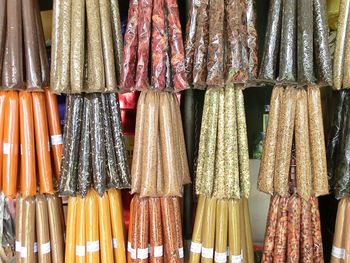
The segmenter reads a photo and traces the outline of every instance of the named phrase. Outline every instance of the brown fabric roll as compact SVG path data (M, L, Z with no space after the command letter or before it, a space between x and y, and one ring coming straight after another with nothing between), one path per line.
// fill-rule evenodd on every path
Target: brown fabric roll
M348 198L344 198L339 201L338 206L337 215L335 225L335 230L334 234L333 245L331 261L333 263L338 263L343 262L340 260L344 259L343 238L343 233L345 221L346 213L346 208L348 200Z
M22 196L19 195L16 200L16 241L15 245L16 255L15 255L17 263L21 263L21 257L22 239L22 235L23 227L22 229L23 219L23 200Z
M122 68L123 56L123 40L122 35L121 24L119 8L118 0L111 0L110 2L111 6L112 20L112 28L113 32L112 33L114 48L114 54L115 58L113 59L115 60L116 76L117 84L120 85L121 83Z
M300 236L301 204L301 200L298 196L294 195L289 198L288 203L288 224L287 229L288 233L287 262L293 263L295 262L299 262L300 252Z
M300 246L301 250L300 252L301 256L300 258L301 262L313 262L313 244L312 227L310 210L310 206L309 202L303 199L302 198L301 205L301 225Z
M30 263L34 262L35 258L34 253L35 231L35 201L34 197L28 197L30 198L23 199L23 206L22 229L22 241L21 262L24 263Z
M163 254L164 247L163 245L163 241L162 230L163 232L161 213L161 203L160 198L149 198L149 202L150 228L150 262L153 263L162 263L164 259Z
M52 26L52 30L51 53L51 69L50 80L51 90L56 93L60 93L61 91L59 83L59 71L58 67L59 63L59 42L62 35L60 29L60 21L62 20L62 16L61 7L63 5L63 1L58 0L54 0L53 3Z
M165 247L165 256L167 260L163 262L175 263L177 262L178 256L178 251L176 237L176 233L174 221L175 221L174 212L174 207L172 202L171 197L162 197L161 199L162 219L164 227L163 226L163 231Z
M320 216L318 204L318 200L315 196L310 199L311 219L312 226L313 244L313 258L314 262L324 262L323 251L322 239L321 228Z
M41 194L35 197L36 205L36 230L37 234L38 252L38 259L39 263L50 263L51 261L51 251L50 234L49 229L48 208L47 201L45 196Z

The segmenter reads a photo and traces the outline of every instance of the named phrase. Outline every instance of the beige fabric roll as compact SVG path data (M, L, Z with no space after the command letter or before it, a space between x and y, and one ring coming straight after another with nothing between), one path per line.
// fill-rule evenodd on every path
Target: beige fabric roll
M16 249L16 261L17 263L21 263L21 255L22 239L22 235L23 207L23 200L22 196L18 195L16 202L16 245L15 243Z
M40 194L35 197L36 205L36 230L37 234L38 254L38 262L41 263L50 263L51 261L51 247L49 227L48 212L48 208L47 201L45 196L41 194Z
M30 198L23 199L23 206L22 229L22 241L21 262L24 263L30 263L35 262L34 248L35 238L35 199L32 197L28 197Z
M206 208L204 214L204 219L203 224L204 228L202 230L202 246L201 263L208 263L213 262L214 254L215 233L216 213L217 200L213 198L208 198L206 204Z
M228 201L229 209L229 229L228 227L229 235L229 262L233 262L233 259L237 259L241 258L241 254L243 247L242 248L241 231L240 225L241 218L241 214L242 212L240 208L240 201L236 200L230 200Z
M338 205L337 217L336 218L334 237L333 242L333 246L331 259L331 263L337 263L344 262L343 259L345 255L345 251L343 247L343 233L344 228L346 211L348 200L348 198L344 198L342 199L341 199Z

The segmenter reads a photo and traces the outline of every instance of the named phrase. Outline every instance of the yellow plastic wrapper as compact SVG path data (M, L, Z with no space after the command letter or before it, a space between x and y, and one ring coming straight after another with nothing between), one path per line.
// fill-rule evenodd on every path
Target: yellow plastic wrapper
M76 215L76 222L75 234L76 238L75 257L75 262L78 263L85 263L86 261L86 233L85 224L86 226L85 217L85 209L86 211L85 204L85 198L83 198L79 196L77 196Z
M85 229L86 237L86 263L100 263L100 251L99 228L99 206L97 198L97 194L94 190L90 190L87 195L85 201L85 223L86 231Z
M215 233L216 213L217 200L213 198L208 198L206 204L206 208L204 214L203 226L202 233L202 244L201 263L208 263L213 262L214 252Z
M122 202L120 190L110 189L108 192L110 210L110 214L112 227L113 247L114 255L114 260L119 263L126 263L126 256L125 237L126 239L125 231Z
M15 247L16 253L15 258L16 256L16 262L21 262L21 256L22 238L22 234L23 208L23 198L19 194L16 200L16 240Z
M105 194L101 197L99 196L97 197L99 210L98 212L99 218L100 246L101 246L100 250L101 260L102 263L106 263L113 262L113 252L112 233L111 224L110 211L108 194L106 191Z
M36 229L37 233L38 255L38 262L41 263L50 263L51 261L51 246L49 229L48 212L48 208L46 198L44 195L38 195L35 197L36 203ZM72 262L74 263L74 261L70 261Z
M239 229L241 234L241 252L242 262L245 263L250 263L248 262L247 251L247 241L246 236L245 221L243 209L243 203L242 199L239 200L240 218L240 225ZM233 259L232 261L234 261Z
M228 201L224 200L217 200L216 221L215 242L215 246L214 261L217 262L226 262L227 258L227 243L228 237L227 239L228 231Z
M77 202L77 198L75 197L69 197L68 203L67 220L66 242L65 257L65 262L68 263L72 262L73 263L75 262L75 258L76 238L76 226L77 224L81 224L81 222L77 221L77 208L76 210Z
M339 9L340 0L327 0L327 5L328 23L331 30L336 30L337 28L338 19Z
M22 241L21 262L24 263L30 263L34 262L35 258L34 253L35 231L35 202L34 197L28 197L30 198L23 199L23 206L22 229Z
M230 200L229 199L228 204L229 212L228 210L229 216L228 230L229 235L228 239L229 247L229 262L236 262L233 260L237 260L235 261L241 260L242 254L241 256L242 249L241 242L242 244L241 235L240 224L241 218L240 201L236 200Z
M200 256L202 245L202 229L204 218L204 214L206 206L206 198L204 195L200 195L198 199L198 201L195 219L193 231L191 244L190 251L189 263L199 263L200 261Z
M252 229L250 219L249 206L247 197L242 199L243 206L244 220L244 224L246 239L246 255L247 262L254 262L254 250L252 236Z

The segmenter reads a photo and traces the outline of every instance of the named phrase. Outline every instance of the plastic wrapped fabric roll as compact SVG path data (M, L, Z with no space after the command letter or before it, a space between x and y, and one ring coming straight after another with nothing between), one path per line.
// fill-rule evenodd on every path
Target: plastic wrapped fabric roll
M204 228L202 230L202 243L201 262L204 263L212 262L213 260L214 254L215 232L216 214L217 200L213 198L208 198L206 202L206 206L204 214L203 224Z
M16 201L16 234L15 247L16 255L15 253L16 262L21 263L21 258L22 244L23 226L22 228L23 220L23 211L24 213L23 204L23 200L22 196L18 195Z
M174 212L174 207L172 201L172 197L162 197L161 200L162 218L163 226L163 230L165 249L165 256L167 260L165 262L173 263L178 262L179 254L177 245L176 234L176 230L174 222L175 221Z
M118 262L125 263L126 261L126 249L125 245L126 241L125 229L123 213L123 207L121 194L120 190L110 189L108 192L110 210L111 224L112 228L113 246L114 256L114 260Z
M350 20L348 20L347 23L346 34L346 38L344 46L345 51L343 60L344 60L342 80L342 88L346 88L346 89L350 88L350 72L348 68L350 65L350 57L348 54L349 51L350 53L350 43L348 39L348 37L350 34Z
M182 232L182 221L181 212L180 201L180 197L172 197L172 199L174 210L175 229L177 246L178 250L178 257L177 262L182 263L184 262L184 250Z
M148 253L149 239L149 209L148 198L140 198L139 201L138 210L137 214L138 214L137 238L137 252L136 250L137 258L136 262L148 262L148 257L149 257Z
M103 120L103 115L102 101L101 94L94 93L89 96L91 107L91 117L90 121L91 133L91 150L93 179L94 183L94 188L101 197L104 194L106 185L106 171L105 160L106 162L105 146L103 140L104 133Z
M119 187L122 188L130 188L130 175L128 162L126 154L126 148L122 130L121 115L120 110L119 101L116 94L113 93L106 95L109 103L110 122L112 126L112 131L115 151L117 160L118 172L121 183Z
M350 259L350 253L349 255L350 247L350 241L349 237L350 225L347 223L350 217L350 203L348 198L347 202L345 216L345 222L343 230L343 242L342 247L344 247L345 253L345 257L344 262L348 262Z
M170 46L168 38L169 33L168 26L168 22L165 18L165 37L166 41L165 46L166 53L165 60L166 69L165 78L165 91L172 92L174 91L174 87L172 75L171 62L171 53ZM166 9L165 12L165 16L169 15L168 14Z
M238 260L238 259L242 260L242 250L243 248L242 244L241 227L240 220L241 222L241 212L239 202L238 200L229 200L228 203L228 214L229 212L228 221L228 231L229 237L228 235L229 251L229 258L230 258L229 262L234 262L234 260Z
M62 208L59 199L56 195L47 194L46 196L47 200L49 217L50 236L51 242L52 254L51 252L52 258L52 263L59 263L64 261L64 250L63 227L61 219L61 212Z
M106 191L102 197L97 196L98 204L99 225L100 243L100 253L101 261L102 263L106 263L113 262L113 244L112 235L111 222L111 218L108 193Z
M350 20L349 18L350 12L350 0L341 0L340 2L339 11L338 24L336 41L334 57L333 70L333 85L334 89L338 90L342 88L343 84L343 80L345 52L347 35L349 25L348 24Z
M298 29L297 27L298 35L297 41L298 57L298 63L297 67L298 83L300 85L306 85L314 83L316 81L314 73L314 64L313 59L314 59L313 36L313 2L309 0L298 0L298 6L297 4L298 12Z
M77 220L77 198L75 197L69 197L68 201L67 222L67 234L65 242L65 262L67 263L71 262L75 262L76 238L76 229L80 223L81 224L83 223L78 221Z
M3 145L4 128L5 118L5 109L7 94L5 91L0 91L0 145ZM0 189L2 189L3 173L3 147L0 147Z
M247 131L245 115L244 100L243 92L240 86L236 90L236 108L237 124L238 146L239 167L240 177L240 188L241 196L248 198L250 192L249 159Z
M85 206L86 198L82 198L79 194L76 198L77 198L76 211L76 222L80 223L76 223L75 234L75 241L76 245L75 250L75 262L78 263L85 263L86 261L86 222L85 215L86 211Z
M288 262L299 262L300 252L300 229L301 217L300 219L301 213L301 200L297 195L293 195L289 198L288 203L288 217L287 222L288 220L287 226L288 238L287 236L288 243L287 252L288 258Z
M107 178L107 187L110 188L115 187L120 188L120 182L118 172L117 160L116 158L114 145L113 138L112 128L110 120L110 114L108 104L108 97L101 93L102 110L103 124L103 130L104 132L103 137L105 146L106 158L106 162L107 172L106 170Z
M278 82L285 84L292 83L296 83L297 63L297 0L289 0L283 1L282 16L282 23L280 51L279 70Z
M300 246L301 250L300 253L301 255L300 260L303 262L312 262L313 260L313 243L312 230L311 217L310 210L310 206L309 202L303 199L302 198L301 205L301 225Z
M279 202L278 214L278 218L276 226L275 238L274 243L274 252L273 259L274 257L274 262L286 262L287 258L286 251L287 251L288 223L288 197L282 197Z
M227 257L228 237L227 239L228 233L228 201L224 200L218 200L217 202L216 215L216 220L215 241L215 246L214 261L217 262L225 262L227 261Z
M35 213L36 215L35 206L35 200L32 196L27 198L23 200L22 224L22 235L21 262L25 263L29 263L34 262L34 253L35 231Z
M150 223L150 262L155 263L160 263L164 261L163 252L164 248L163 244L163 240L162 231L163 231L161 214L161 203L160 198L149 198L149 211L150 219L149 217Z
M254 1L250 0L246 0L247 7L246 11L247 27L247 45L249 54L248 67L248 74L249 80L254 80L257 78L258 64L258 50L257 39L256 22L256 18L254 6Z
M189 263L198 263L200 262L202 243L202 229L204 218L205 211L206 207L206 197L203 195L199 195L196 212L193 230L192 237L189 259Z
M5 114L4 120L3 141L3 161L2 159L3 167L3 191L6 196L10 198L15 198L17 191L17 178L18 164L19 152L18 154L19 146L19 103L18 92L12 91L6 94L4 114Z
M199 4L198 13L198 19L196 27L195 51L194 55L193 70L193 85L197 88L203 89L206 88L207 66L208 45L209 39L209 11L208 13L209 5L209 0L200 0Z
M277 143L278 125L281 106L284 91L283 87L277 86L273 89L270 103L270 107L269 118L266 135L264 142L262 157L261 162L258 179L258 189L263 192L270 194L273 194L274 190L273 186L275 161L277 157Z
M137 105L136 120L135 134L134 145L134 151L131 170L131 181L132 179L131 193L139 193L141 189L141 185L142 167L143 162L142 158L143 154L142 152L143 146L143 133L145 125L146 106L145 104L146 92L141 92L138 101Z
M128 20L124 37L123 63L122 68L123 66L122 82L121 86L125 90L130 91L134 90L135 86L136 69L137 55L138 33L139 1L137 0L132 0L129 4L128 16Z
M332 86L333 82L332 81L332 64L329 46L328 37L328 30L329 32L326 10L326 0L313 0L314 12L313 11L314 18L314 37L316 60L316 66L317 64L316 70L318 82L321 85Z
M249 53L247 40L248 34L247 29L248 31L247 22L245 19L245 17L247 10L247 1L245 0L241 0L240 3L241 9L242 15L241 13L240 33L241 50L242 68L242 78L240 82L241 83L246 83L248 79L249 63Z
M36 181L36 170L35 163L36 165L35 152L34 125L33 106L31 94L22 90L19 94L19 103L20 133L21 155L20 184L21 193L24 198L35 195L37 186Z
M123 40L121 26L120 14L119 9L119 5L117 0L111 0L110 3L112 17L111 15L112 23L112 34L114 49L114 57L116 73L116 79L118 86L121 82L122 69L123 55Z
M247 253L248 255L247 246L247 241L245 227L244 228L245 220L243 210L243 204L242 200L244 199L240 199L239 202L240 216L240 225L239 229L241 237L241 254L240 256L243 263L249 263L248 260Z
M296 160L296 176L297 192L300 196L306 200L309 200L313 191L312 183L313 183L312 173L311 166L310 146L309 135L309 126L314 128L314 126L309 125L309 120L312 118L308 118L308 108L307 110L308 102L307 93L303 88L297 91L296 111L295 118L295 138ZM315 173L316 177L321 175ZM311 127L310 134L312 129Z
M100 263L100 249L99 226L99 209L98 198L97 194L94 190L90 190L87 195L85 202L85 224L86 230L85 228L86 238L86 263Z
M277 153L275 162L274 183L274 191L283 197L288 194L288 183L290 163L292 146L294 125L295 115L296 102L297 98L297 90L293 87L290 86L285 89L281 103L280 112L278 118L278 127L277 142L276 153Z
M239 175L239 169L237 132L236 109L235 91L233 85L228 85L225 89L225 118L224 122L225 130L224 137L225 145L224 150L225 172L226 176L225 181L225 190L226 198L233 198L238 199L240 198Z
M70 58L71 62L70 69L70 91L73 93L79 93L83 91L84 69L84 63L85 39L85 0L76 0L71 2L71 12L72 16L71 27L71 36L72 40L70 50L71 48Z
M47 115L51 146L51 150L53 166L55 174L57 181L59 178L61 165L63 141L62 136L62 130L60 122L60 118L58 108L57 98L55 94L52 93L49 89L45 89L45 99L46 111Z
M54 193L52 178L52 172L50 152L50 146L48 126L46 112L45 100L44 93L33 92L32 95L33 104L34 122L36 148L38 163L38 169L40 185L40 193Z
M273 0L270 4L268 18L267 30L266 32L264 48L262 59L260 67L259 78L264 81L273 82L276 76L276 72L278 56L280 39L280 35L282 19L281 20L282 14L282 0Z
M134 195L133 199L131 200L130 207L130 218L128 236L128 249L127 262L130 263L135 262L136 258L137 236L137 230L138 220L137 207L139 204L139 199L138 195Z
M0 10L0 86L2 86L2 76L3 62L5 51L6 32L7 26L6 28L7 14L7 8L6 4L7 0L1 0L0 2L0 6L4 7Z
M42 87L41 70L39 50L38 36L36 28L35 6L34 1L28 0L22 0L22 9L23 31L23 36L25 60L26 76L26 88L29 90L35 90L43 88Z
M244 224L246 239L246 248L247 246L245 257L248 263L249 262L253 262L254 260L254 250L252 236L252 230L250 218L250 214L249 210L248 199L244 197L245 198L242 198L243 211L244 215Z
M321 95L319 88L310 86L312 87L308 87L308 102L309 122L309 126L312 127L309 132L310 140L312 170L314 175L313 182L314 191L316 196L324 195L328 194L327 165L325 144L324 137L322 112Z
M264 244L262 260L264 262L273 262L275 240L277 223L278 219L278 213L279 203L281 198L280 196L276 194L270 198L270 204L267 219L267 224L265 232L264 240Z
M318 200L317 198L313 196L310 200L311 220L312 225L313 245L313 260L319 262L323 262L323 257L324 259L323 253L322 236L321 232L321 228L320 215L318 205Z
M342 262L342 259L344 259L343 239L344 227L346 216L346 209L348 200L347 199L349 198L344 198L339 201L335 225L335 229L333 242L333 246L331 260L332 263L337 263ZM342 252L340 253L337 252Z
M53 2L52 25L52 30L51 53L51 69L50 80L51 90L56 93L61 93L61 87L59 81L60 77L59 70L60 59L59 54L59 47L60 41L62 37L62 33L61 29L60 22L62 19L62 11L61 7L63 6L63 1L58 0L54 0Z

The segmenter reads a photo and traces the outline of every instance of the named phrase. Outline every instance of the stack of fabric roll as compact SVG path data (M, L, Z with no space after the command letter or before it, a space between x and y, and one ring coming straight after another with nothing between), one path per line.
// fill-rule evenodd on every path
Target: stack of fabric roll
M247 140L243 89L255 82L257 73L257 49L255 23L255 16L253 1L233 1L223 2L193 1L187 30L186 51L186 72L191 85L197 89L208 89L205 96L196 175L196 192L199 196L191 245L189 262L224 262L228 261L237 262L254 262L254 256L248 205L248 199L250 190L248 145Z
M124 42L124 53L122 83L123 90L130 91L137 90L141 91L137 107L135 139L131 174L132 180L132 191L134 195L131 206L131 222L129 231L128 258L129 262L183 262L184 258L180 204L180 200L183 190L183 185L191 182L190 178L183 132L179 102L175 93L188 88L185 69L185 56L177 0L157 0L153 2L146 0L132 0L129 5L129 13Z
M16 262L34 262L36 257L40 262L45 262L44 258L58 262L64 259L63 233L64 223L62 216L63 211L61 201L55 194L54 181L58 179L61 161L62 143L62 136L56 96L49 91L49 69L44 37L38 1L9 1L3 0L0 4L2 8L0 12L0 85L2 90L0 94L0 140L1 148L0 159L1 189L6 198L14 199L17 195L16 208L16 236L12 239L13 243L9 245L16 249ZM1 221L5 215L4 210L9 203L5 198L1 198L2 212ZM1 224L2 239L7 236L6 224ZM16 178L20 178L19 183Z
M263 55L258 81L275 85L272 94L269 119L258 180L258 190L275 196L271 199L270 210L264 244L264 262L284 261L286 256L294 258L296 262L300 260L304 262L323 262L323 257L317 199L318 196L328 194L327 168L322 115L320 87L332 86L332 69L330 53L328 42L328 28L325 1L319 0L312 0L285 1L273 0L270 5L267 30ZM290 173L291 159L294 143L295 145L295 173ZM287 227L294 231L288 236L283 232ZM312 219L310 223L310 212Z
M68 207L67 230L65 262L96 262L101 259L101 262L125 262L125 240L120 192L115 189L130 188L129 171L121 123L120 108L117 94L121 82L122 64L122 40L118 1L114 0L94 1L65 1L55 0L53 8L53 22L51 68L51 85L54 92L68 94L66 100L65 128L63 137L62 162L60 173L59 191L62 196L69 196Z

